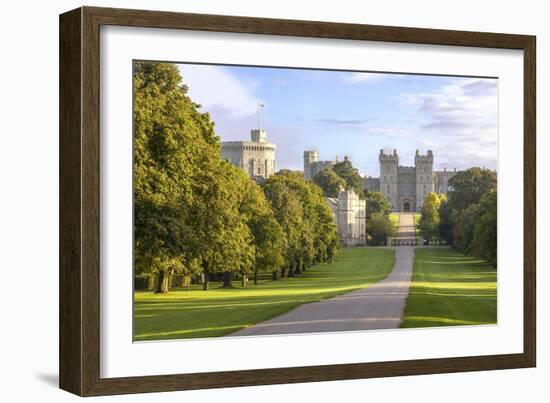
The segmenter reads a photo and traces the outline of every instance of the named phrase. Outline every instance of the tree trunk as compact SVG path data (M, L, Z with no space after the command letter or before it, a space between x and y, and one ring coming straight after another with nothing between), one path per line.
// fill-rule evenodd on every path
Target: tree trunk
M204 271L202 276L203 280L203 290L208 290L209 288L209 273L206 271Z
M301 274L302 272L303 263L303 259L301 258L299 258L296 263L296 267L295 272L297 274Z
M241 286L244 287L248 286L247 285L248 280L248 276L246 274L242 274L241 282Z
M185 274L182 278L182 287L186 287L190 286L191 282L191 276L189 274Z
M223 283L222 288L232 288L233 286L232 282L233 278L233 273L231 272L224 272L223 275Z
M278 280L279 276L278 278L278 274L279 272L277 271L273 271L272 274L272 280Z
M150 275L148 279L148 283L147 288L150 290L152 290L156 288L155 282L156 278L154 275Z
M155 293L156 294L164 294L168 293L169 283L169 276L166 272L162 271L159 272L159 277L157 287Z
M254 285L257 285L257 281L258 281L257 277L258 273L258 270L255 270L254 273Z
M288 269L288 277L294 277L294 272L295 266L294 262L291 262Z
M281 268L281 273L280 277L283 278L285 278L286 274L286 268L284 267Z

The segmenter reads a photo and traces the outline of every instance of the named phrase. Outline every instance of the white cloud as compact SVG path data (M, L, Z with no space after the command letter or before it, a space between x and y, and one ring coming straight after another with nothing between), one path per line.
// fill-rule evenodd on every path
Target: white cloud
M495 168L498 155L498 108L497 81L493 79L457 79L435 91L412 94L402 94L402 99L408 102L418 106L418 136L425 145L434 149L437 154L439 163L457 165L463 168L470 166L483 166Z
M217 66L183 64L178 66L184 82L189 88L189 95L193 101L202 105L204 110L215 108L220 108L226 111L228 115L236 117L242 117L256 113L258 103L260 100L254 94L250 84L248 85L240 81L222 67Z

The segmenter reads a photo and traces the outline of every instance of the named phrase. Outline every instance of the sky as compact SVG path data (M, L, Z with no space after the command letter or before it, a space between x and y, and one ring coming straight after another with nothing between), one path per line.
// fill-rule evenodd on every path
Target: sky
M498 148L498 80L490 78L459 77L317 70L187 64L179 64L183 81L189 88L189 95L193 101L201 105L201 112L209 112L215 124L215 131L222 141L250 140L250 129L258 128L258 110L260 109L260 127L266 130L268 142L276 144L276 169L288 169L303 170L303 150L316 150L320 160L342 160L346 155L362 175L379 176L378 156L381 149L388 150L397 149L401 165L413 167L416 148L423 154L429 149L434 152L434 170L465 169L474 166L496 169Z

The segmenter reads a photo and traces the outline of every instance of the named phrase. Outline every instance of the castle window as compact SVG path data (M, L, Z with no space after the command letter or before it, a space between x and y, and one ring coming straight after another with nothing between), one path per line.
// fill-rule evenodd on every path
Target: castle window
M390 191L390 186L388 183L387 188L387 192L389 195Z
M257 171L258 175L261 174L261 169L259 166L257 170L258 172Z
M421 176L420 180L423 181L423 176Z
M391 175L390 180L393 181L393 176L392 177Z

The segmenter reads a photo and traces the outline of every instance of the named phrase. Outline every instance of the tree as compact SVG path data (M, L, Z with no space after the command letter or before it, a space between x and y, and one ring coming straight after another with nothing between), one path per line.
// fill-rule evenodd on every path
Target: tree
M453 233L454 245L457 249L462 251L466 254L470 254L470 247L474 234L474 228L476 217L478 213L479 205L477 204L473 204L461 211L454 210L451 221L453 222Z
M346 181L336 174L332 168L328 167L323 170L316 175L313 180L318 186L322 188L326 197L338 197L340 191L346 188Z
M369 244L376 246L385 245L388 236L394 236L394 228L392 223L388 215L383 213L379 211L372 214L370 218L367 221L366 227L369 238Z
M439 210L439 218L440 218L439 222L438 231L441 238L446 240L449 244L453 245L454 241L452 233L451 215L452 211L449 205L448 200L446 200L441 203Z
M464 171L459 172L449 180L449 185L452 190L449 191L449 201L451 209L459 210L463 210L467 208L471 205L479 202L485 193L496 188L497 182L497 176L495 171L483 168L475 167Z
M276 219L272 209L261 187L252 180L241 170L239 170L238 181L235 187L242 198L239 207L239 212L242 218L247 225L252 236L254 248L254 260L253 264L254 280L254 284L257 284L257 277L258 271L262 270L274 272L280 269L284 263L284 251L286 244L285 234ZM242 286L246 286L248 277L248 271L241 270L242 282Z
M281 270L281 277L290 276L301 273L306 267L316 262L323 262L332 261L337 253L339 241L336 227L331 211L324 198L322 189L318 186L311 182L305 181L301 173L287 170L282 170L269 178L264 185L264 191L273 209L275 217L283 230L286 239L285 258L286 263ZM278 277L274 273L274 278Z
M356 168L354 168L350 160L346 156L343 161L335 163L332 167L333 171L341 178L345 181L347 189L353 189L357 195L362 198L363 196L363 181Z
M439 235L440 217L439 209L442 203L446 203L447 199L445 195L432 192L430 192L426 197L424 201L421 213L422 213L419 223L419 228L422 235L429 240Z
M135 269L137 274L148 273L159 277L157 292L163 293L168 291L168 277L175 272L195 270L196 266L188 263L194 260L191 236L193 232L189 225L187 207L193 203L193 195L198 175L217 163L219 152L219 145L208 114L202 114L186 94L187 88L181 84L181 77L175 64L141 62L135 64L134 79L134 206Z
M473 232L473 238L470 247L470 252L474 255L485 259L496 266L497 262L497 194L496 190L491 190L484 195L481 199L477 211Z
M391 207L389 203L387 198L380 192L370 191L366 191L364 194L366 205L366 210L365 212L367 220L375 213L381 212L386 215L391 214Z

